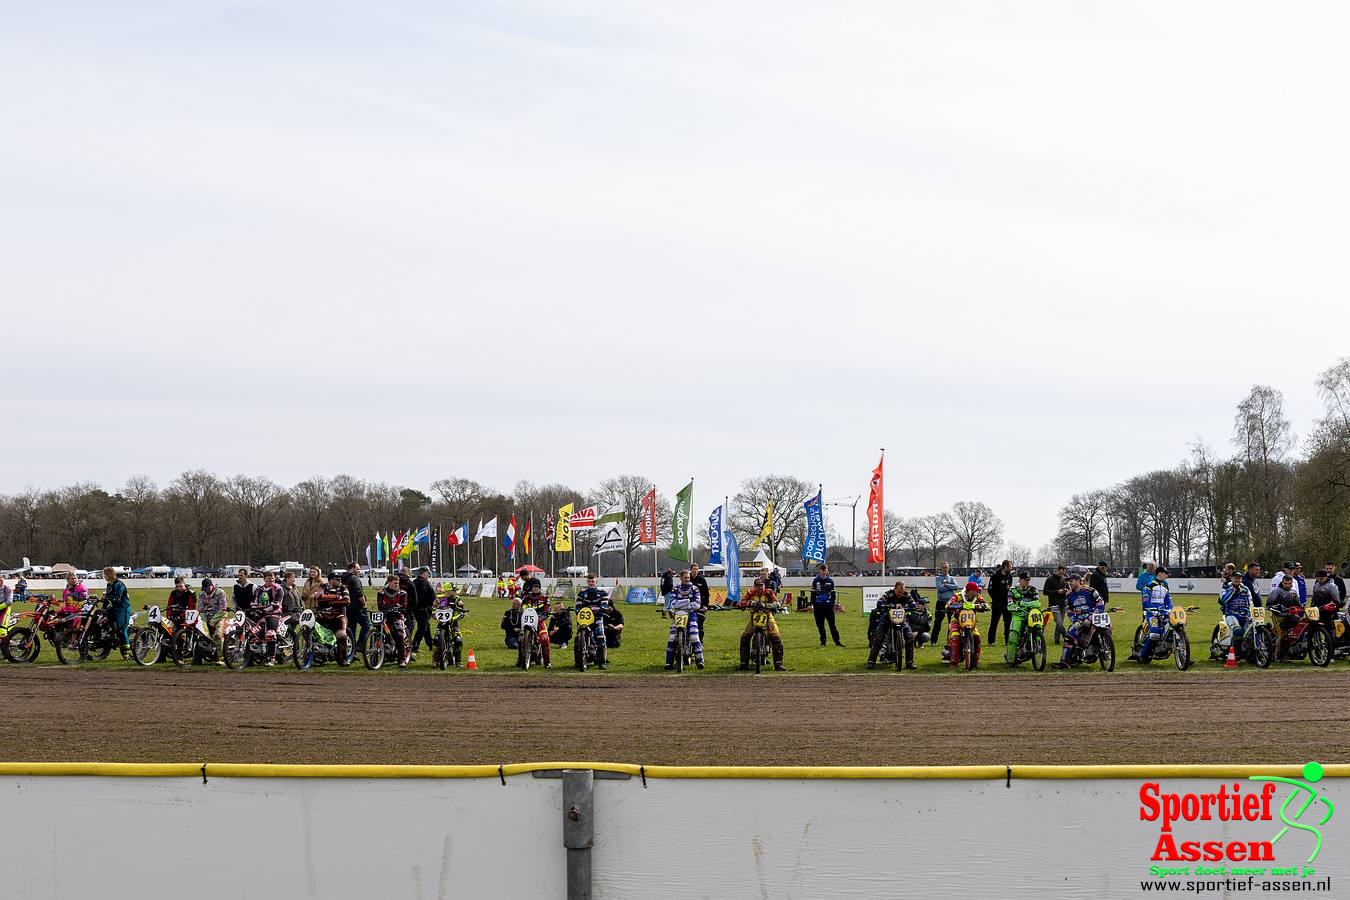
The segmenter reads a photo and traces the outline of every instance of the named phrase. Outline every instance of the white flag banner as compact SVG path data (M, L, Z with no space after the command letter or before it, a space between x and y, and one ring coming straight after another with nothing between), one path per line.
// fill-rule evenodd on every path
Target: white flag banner
M616 503L610 507L601 515L596 519L595 524L598 529L612 523L621 523L625 522L625 514L622 506Z
M626 529L624 523L620 521L607 524L597 529L597 536L592 555L608 552L623 552L626 548Z
M495 538L497 535L497 517L494 517L485 524L480 521L480 525L474 539L476 541L485 538Z

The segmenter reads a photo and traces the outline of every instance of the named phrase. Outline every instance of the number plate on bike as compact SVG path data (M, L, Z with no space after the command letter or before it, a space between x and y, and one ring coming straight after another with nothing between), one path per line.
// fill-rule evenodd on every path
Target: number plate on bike
M1265 623L1265 609L1262 607L1253 607L1251 611L1251 619L1254 624L1261 625Z
M974 628L976 621L976 613L972 610L966 610L962 609L959 613L958 623L961 628Z
M435 612L435 616L438 622L443 624L450 622L453 616L453 610L447 609L437 609Z
M184 616L185 625L190 626L196 625L199 617L199 611L191 609L185 611Z
M301 627L312 627L314 624L315 618L313 610L306 609L301 612L299 623Z
M237 627L242 627L246 620L246 613L240 609L233 615L233 624Z
M674 624L677 629L683 628L687 628L689 619L688 613L682 612L675 613Z
M576 616L577 624L584 626L594 625L595 615L593 610L589 608L582 608L577 610Z
M1091 622L1094 627L1110 627L1110 618L1108 614L1103 612L1092 613Z
M1187 618L1186 610L1179 608L1175 608L1170 611L1170 621L1172 625L1184 625Z
M767 627L769 616L768 612L758 611L752 613L751 621L753 627Z
M889 617L891 622L897 626L905 624L905 611L898 608L893 608L889 610Z
M1310 604L1306 609L1306 616L1311 621L1319 621L1319 611L1317 607Z
M537 629L538 625L538 612L532 608L524 608L522 611L521 626L531 628Z
M369 613L369 620L371 624L377 625L383 623L386 615L380 611L373 611Z
M147 623L152 625L159 624L161 620L161 613L160 609L157 605L153 605L148 609L147 619Z

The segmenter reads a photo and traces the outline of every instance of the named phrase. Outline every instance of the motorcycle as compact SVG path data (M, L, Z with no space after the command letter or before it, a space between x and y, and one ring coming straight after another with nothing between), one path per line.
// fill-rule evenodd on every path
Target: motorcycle
M107 658L114 649L121 650L122 636L114 621L109 604L105 600L100 606L88 619L81 637L80 652L81 658L87 660L102 660Z
M1255 664L1259 668L1268 668L1274 657L1275 636L1266 619L1266 608L1259 606L1249 606L1249 624L1240 645L1236 650L1236 655ZM1226 659L1228 650L1234 637L1225 617L1221 618L1212 631L1210 653L1211 659L1221 661Z
M597 621L596 608L585 606L574 610L575 621L573 647L575 665L578 670L584 672L590 664L595 664L603 668L607 665L605 649L599 645L593 632Z
M379 670L387 657L397 658L398 646L394 638L394 626L403 630L404 646L408 645L406 622L404 618L398 618L392 627L385 611L375 610L369 613L369 627L364 636L360 650L365 666L371 670Z
M131 656L137 664L147 667L154 665L163 659L171 658L172 641L177 627L163 613L158 605L149 605L145 610L147 618L145 627L137 630L131 639Z
M873 636L873 644L878 650L876 662L884 666L893 662L896 672L904 671L905 663L905 645L904 626L908 623L907 611L902 606L893 606L886 610L886 615L881 618L877 625L876 632ZM912 661L912 649L909 654Z
M51 626L49 635L58 660L62 665L77 665L85 660L80 647L86 626L92 619L97 603L97 598L86 598L79 611L60 616Z
M527 671L533 663L543 664L543 659L542 647L538 640L538 634L540 627L540 613L538 609L532 606L524 606L521 611L521 620L518 641L517 667Z
M1044 635L1044 629L1048 612L1042 610L1037 599L1033 598L1025 601L1014 601L1012 613L1015 621L1019 618L1024 618L1024 623L1021 628L1017 645L1008 647L1006 660L1010 668L1028 660L1032 662L1034 671L1043 672L1046 666L1047 656Z
M1161 636L1150 649L1149 658L1138 660L1142 663L1148 664L1156 660L1165 660L1169 655L1173 657L1177 669L1182 672L1189 668L1193 660L1186 624L1189 612L1198 611L1200 606L1175 607L1170 611ZM1132 648L1132 654L1138 657L1148 630L1148 615L1145 614L1135 633Z
M349 665L355 655L353 643L349 638L346 643L345 653L341 652L336 634L317 619L314 610L304 609L300 613L297 625L295 629L293 664L298 670L305 671L316 665L332 662Z
M37 660L40 653L43 636L55 645L57 626L67 618L53 607L53 598L49 595L35 595L36 604L35 610L11 616L7 638L0 647L6 659L13 663L31 663ZM31 620L32 626L17 624L26 619Z
M171 645L171 657L178 668L188 668L197 663L215 662L217 658L217 646L204 619L196 609L186 609L184 613L184 621L173 637Z
M1088 637L1069 649L1066 661L1070 667L1083 663L1090 664L1096 661L1102 670L1109 672L1114 670L1116 658L1110 613L1122 611L1120 607L1102 611L1096 611L1091 614Z
M453 606L439 607L433 611L437 622L437 631L433 656L433 664L441 670L459 667L462 644L460 624L467 612L461 602Z
M232 619L225 623L223 639L224 661L229 669L239 670L254 664L264 664L268 659L267 635L264 617L250 617L244 610L238 610ZM275 663L283 664L289 661L294 651L294 638L287 618L281 617L275 632Z
M982 603L978 604L966 599L957 611L957 633L949 637L948 646L945 651L954 670L964 665L967 671L973 670L978 666L981 644L977 626L977 612L987 611L989 607Z
M1283 629L1280 614L1272 615L1272 624L1276 637L1276 658L1283 661L1307 659L1315 666L1324 667L1329 665L1334 654L1332 633L1320 620L1320 612L1317 606L1310 604L1305 607L1290 607L1287 614L1294 616L1298 619L1287 631Z
M671 613L675 618L675 672L682 672L694 664L694 642L689 639L689 611L682 610L678 612ZM757 666L754 671L760 671Z
M772 612L780 611L783 607L756 603L751 606L751 617L750 622L752 629L750 644L750 662L756 674L760 674L765 664L770 658L770 644L768 631L769 619Z

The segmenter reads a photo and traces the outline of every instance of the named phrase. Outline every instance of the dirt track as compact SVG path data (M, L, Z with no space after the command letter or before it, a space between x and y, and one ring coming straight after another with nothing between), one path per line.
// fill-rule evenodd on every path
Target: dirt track
M254 677L232 677L223 672L115 671L0 667L0 760L489 763L538 760L599 760L670 764L903 764L1349 761L1350 711L1328 701L1350 689L1350 671L1270 672L1237 681L1218 672L1162 679L1126 673L1077 679L813 676L760 678L605 676L559 679L482 675L403 677L323 677L280 671Z

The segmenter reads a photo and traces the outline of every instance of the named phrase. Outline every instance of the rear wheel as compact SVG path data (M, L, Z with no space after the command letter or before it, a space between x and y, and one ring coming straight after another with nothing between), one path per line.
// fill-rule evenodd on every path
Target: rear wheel
M533 632L527 629L521 631L519 640L518 659L518 666L527 672L532 661L533 649Z
M187 668L193 665L196 647L194 635L189 629L184 629L174 636L171 646L171 656L176 666L180 668Z
M1179 671L1185 671L1191 665L1191 647L1188 635L1183 627L1177 627L1174 636L1174 660L1176 667Z
M1273 642L1266 628L1260 627L1255 627L1252 634L1252 660L1258 668L1264 669L1269 667L1272 661L1273 652Z
M756 631L752 639L752 655L754 658L754 669L757 675L761 673L765 656L764 647L764 633L761 631Z
M1332 644L1330 636L1327 630L1319 624L1313 626L1308 636L1308 655L1310 662L1319 667L1325 667L1329 665L1332 655Z
M314 660L316 639L312 629L306 628L297 632L295 640L293 663L296 669L302 671L308 670L312 665Z
M40 640L32 628L25 627L10 628L8 640L3 646L3 652L6 659L13 663L31 663L36 659L40 651Z
M365 666L371 670L378 670L382 665L385 659L384 635L382 629L373 628L366 633L365 644L362 648L362 656Z
M52 639L53 648L59 661L63 665L78 665L81 661L80 647L81 637L78 628L73 625L67 625L53 630Z
M438 627L434 652L434 659L437 668L444 671L449 664L447 658L449 654L447 635L447 629Z
M241 670L249 664L250 658L247 636L236 630L224 639L224 661L227 667L234 670Z
M1038 672L1043 672L1046 666L1047 658L1046 648L1042 629L1035 629L1032 635L1031 642L1031 658L1033 665L1033 669Z
M141 666L151 666L159 661L162 653L162 648L157 625L155 629L145 628L137 632L131 641L131 654L134 661Z
M1109 632L1099 628L1096 637L1098 648L1098 660L1100 668L1108 672L1114 671L1116 657L1114 645Z

